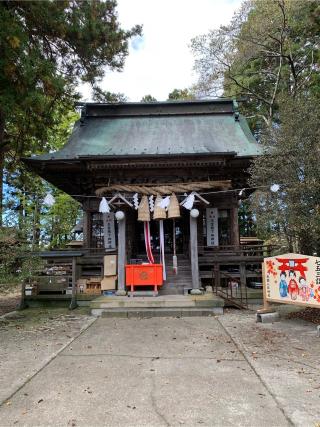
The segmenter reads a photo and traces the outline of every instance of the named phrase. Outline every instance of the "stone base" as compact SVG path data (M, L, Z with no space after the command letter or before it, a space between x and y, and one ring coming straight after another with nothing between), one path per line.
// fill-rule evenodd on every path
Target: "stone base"
M128 291L128 296L131 297L154 297L158 296L158 292L152 291L133 291L135 292Z
M256 320L257 322L268 323L272 323L280 320L280 317L278 312L271 312L267 313L257 313L256 316Z
M117 296L126 296L127 294L125 290L117 290L116 293Z
M190 292L191 295L202 295L202 291L199 289L192 289Z

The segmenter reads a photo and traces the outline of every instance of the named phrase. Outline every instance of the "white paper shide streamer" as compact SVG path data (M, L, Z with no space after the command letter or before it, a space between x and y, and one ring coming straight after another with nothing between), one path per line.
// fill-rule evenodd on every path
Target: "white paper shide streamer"
M103 197L100 203L99 208L99 212L102 213L110 213L110 207L105 197Z
M135 193L133 196L133 202L135 210L137 210L139 206L138 193Z
M159 205L162 209L166 209L167 210L169 206L170 202L170 196L165 196L167 197L163 198L159 204Z
M182 204L183 207L189 210L191 210L193 206L195 200L195 196L192 192L191 194L187 196L187 197Z
M152 195L150 196L149 197L149 204L150 212L153 212L154 210L155 203L154 200L154 196Z
M48 193L45 197L43 203L48 206L51 207L55 204L55 199L52 194Z

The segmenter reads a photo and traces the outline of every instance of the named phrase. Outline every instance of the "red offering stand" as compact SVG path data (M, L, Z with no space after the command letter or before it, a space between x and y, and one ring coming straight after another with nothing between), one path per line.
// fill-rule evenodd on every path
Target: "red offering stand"
M130 265L132 264L124 266L126 267L126 285L131 287L131 292L134 292L134 287L139 286L154 286L154 291L157 292L158 286L163 286L163 268L162 264L138 264Z

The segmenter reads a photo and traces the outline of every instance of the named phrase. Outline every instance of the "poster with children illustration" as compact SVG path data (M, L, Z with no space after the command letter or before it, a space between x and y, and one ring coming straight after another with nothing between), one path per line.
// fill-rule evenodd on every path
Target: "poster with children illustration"
M273 257L264 258L264 275L265 297L267 301L272 301L277 302L320 307L320 258L316 257L290 253L288 254L280 255Z

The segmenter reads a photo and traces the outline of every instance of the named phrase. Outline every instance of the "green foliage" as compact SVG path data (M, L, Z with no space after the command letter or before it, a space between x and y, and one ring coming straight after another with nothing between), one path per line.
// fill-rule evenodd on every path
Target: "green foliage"
M7 147L20 153L26 145L31 148L33 142L39 142L43 145L48 131L55 123L56 116L54 112L64 112L77 97L75 88L80 79L92 83L103 76L105 67L115 70L121 70L128 51L128 39L140 33L142 29L137 26L128 31L121 30L115 10L116 2L111 0L103 1L73 1L6 1L0 3L0 85L1 89L0 102L0 123L4 128L2 136L0 133L0 149L3 150Z
M117 17L115 0L78 0L26 1L0 1L0 225L2 221L2 203L3 195L2 186L4 165L6 161L7 175L18 166L20 176L24 175L23 168L19 163L19 158L33 153L37 154L59 148L64 137L63 133L69 131L60 123L68 120L72 114L74 102L79 98L76 88L81 81L96 86L104 74L106 69L121 70L128 52L128 40L141 33L141 26L136 26L126 31L121 28ZM58 127L60 134L54 134Z
M30 245L33 250L40 249L44 247L55 247L58 245L65 246L71 239L71 231L80 215L80 206L74 199L58 190L50 184L46 183L39 177L29 172L20 164L18 166L7 159L7 166L5 180L8 187L5 200L4 208L4 222L6 226L16 227L26 243ZM48 132L48 146L58 149L63 146L71 133L74 122L79 118L79 114L74 112L69 112L61 120L61 122ZM56 202L52 208L49 208L43 204L43 200L48 191L54 195ZM38 149L38 153L42 152Z
M9 228L1 227L0 230L0 281L3 283L6 279L12 275L15 269L16 265L16 256L19 249L19 241L15 231L13 228Z
M248 200L243 200L240 205L239 208L239 224L240 236L244 237L248 237L255 236L256 234L256 224L254 220L254 215L252 211L252 209Z
M319 123L320 113L319 105L316 99L294 98L285 98L279 105L279 119L282 125L273 129L264 139L266 146L265 154L254 162L251 172L253 185L257 186L264 185L268 186L274 183L280 183L280 192L274 193L260 190L254 194L252 205L257 218L257 227L260 235L266 238L280 241L285 250L302 252L309 255L315 252L320 253L320 171L319 167L320 137ZM270 150L270 140L273 144Z
M265 154L255 160L251 170L251 182L253 186L265 186L251 197L251 207L259 236L272 242L280 244L284 251L295 251L311 254L315 252L320 253L320 178L318 165L320 148L319 127L320 111L319 107L320 83L319 65L320 59L320 7L318 1L274 0L245 0L239 12L234 15L230 24L194 39L191 44L196 57L195 69L199 72L198 93L205 95L223 95L244 100L240 105L241 112L245 114L253 131L265 147ZM272 183L281 183L279 192L273 193L268 190Z
M242 112L249 116L251 127L257 131L262 128L270 128L274 122L278 120L278 101L283 96L294 96L303 91L311 91L317 94L320 88L320 79L318 71L318 67L320 56L320 38L319 25L320 9L318 1L272 0L268 1L260 0L246 0L239 12L235 14L230 24L212 31L208 34L195 38L192 42L192 47L196 57L195 67L199 74L199 81L196 90L205 95L224 95L230 97L245 97L245 102L242 106Z
M195 96L190 89L186 88L184 89L175 89L171 92L170 92L168 96L168 100L191 100L195 99Z
M31 254L28 246L21 236L14 228L6 227L0 227L0 283L6 284L11 283L18 283L30 277L36 269L37 271L42 267L43 263L41 259Z
M92 97L94 101L104 103L113 103L126 102L127 100L126 96L122 93L114 93L107 91L102 90L100 87L94 85L93 90Z
M55 203L45 214L42 220L43 224L42 226L44 237L44 239L47 239L46 243L52 248L56 247L63 248L71 239L71 231L78 221L81 214L80 205L68 195L59 191L53 192L55 199Z
M143 96L141 100L141 102L157 102L157 99L152 96L153 95L148 94L148 95Z

